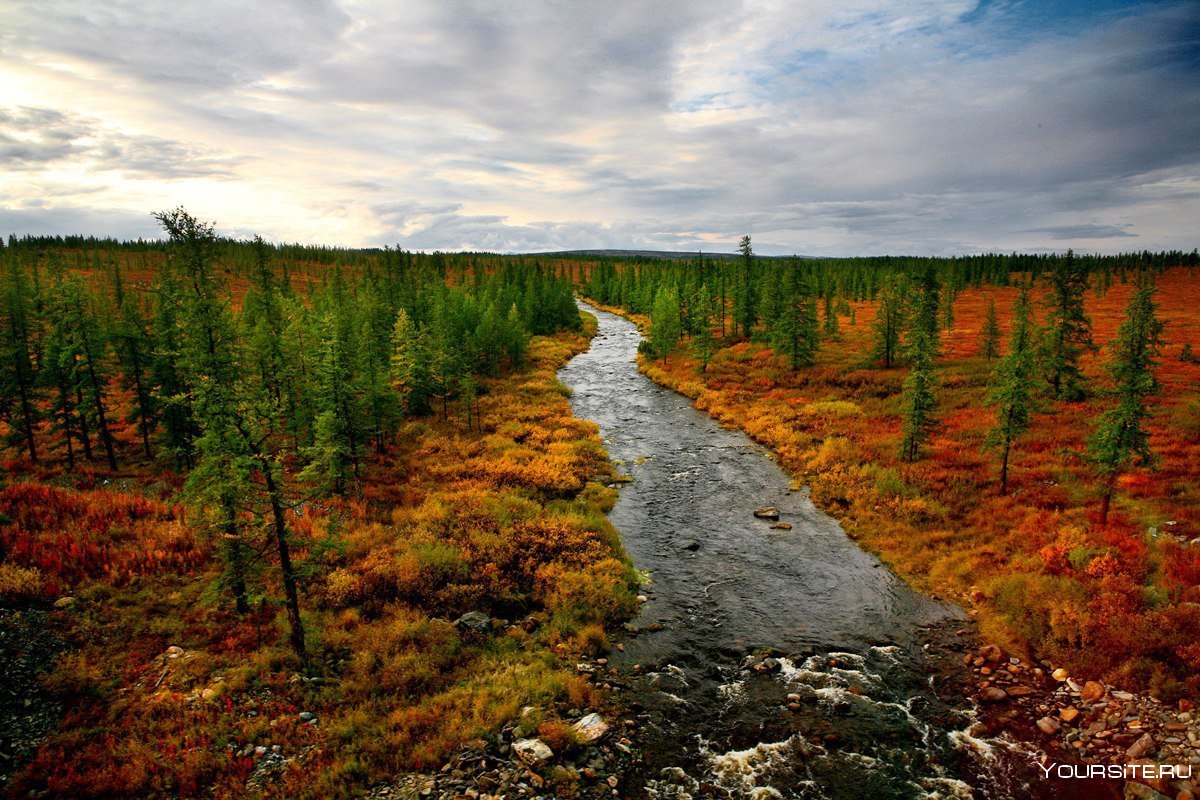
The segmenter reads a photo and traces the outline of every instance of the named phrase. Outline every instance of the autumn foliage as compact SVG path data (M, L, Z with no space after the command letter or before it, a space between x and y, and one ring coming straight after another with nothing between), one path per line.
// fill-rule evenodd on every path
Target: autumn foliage
M728 340L703 371L687 342L664 361L643 358L641 368L652 378L693 398L699 407L767 445L821 507L841 519L847 531L917 587L967 605L977 612L986 636L1069 668L1075 674L1099 677L1132 687L1148 687L1168 697L1200 693L1200 546L1200 443L1200 363L1187 356L1200 345L1200 277L1194 269L1172 268L1157 276L1159 317L1167 323L1158 378L1164 390L1151 401L1150 433L1157 464L1133 469L1120 476L1109 523L1100 525L1098 512L1102 483L1086 459L1088 437L1099 414L1112 402L1102 391L1092 392L1084 402L1048 402L1013 450L1008 497L999 493L997 455L983 445L996 411L985 403L990 367L979 352L989 304L994 300L1006 342L1017 286L970 286L957 293L951 328L942 331L938 420L926 458L909 464L899 460L902 369L865 365L876 302L851 302L856 326L843 315L838 339L823 342L815 365L796 371L764 344ZM1119 281L1105 291L1088 290L1086 305L1100 352L1083 357L1084 377L1098 390L1108 386L1103 347L1113 339L1134 286ZM1031 295L1036 312L1041 297L1037 289Z

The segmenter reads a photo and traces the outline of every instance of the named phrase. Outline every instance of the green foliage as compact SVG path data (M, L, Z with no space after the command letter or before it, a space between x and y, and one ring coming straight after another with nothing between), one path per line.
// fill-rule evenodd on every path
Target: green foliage
M994 297L989 301L989 305L980 336L980 353L986 361L990 362L1001 355L999 349L1001 334L999 327Z
M1037 378L1034 348L1034 332L1030 305L1027 292L1022 292L1014 307L1013 324L1008 352L998 364L992 374L987 402L996 409L996 424L989 430L985 441L987 446L999 450L1001 454L1001 494L1007 494L1010 454L1015 441L1027 430L1036 407L1035 395ZM994 302L991 309L994 315Z
M665 358L674 348L682 335L680 302L677 290L672 286L664 286L656 293L651 319L650 345L653 352L658 358Z
M1084 310L1084 298L1088 277L1086 268L1069 250L1065 258L1057 262L1049 277L1051 296L1038 357L1052 398L1066 401L1079 401L1085 396L1083 375L1079 363L1080 356L1086 351L1096 350L1091 331L1091 323Z
M874 344L870 356L871 362L882 362L883 367L890 368L898 362L899 358L903 333L907 325L907 319L909 312L907 300L908 286L904 274L897 273L887 277L879 298L879 305L872 328L874 337Z
M1155 289L1152 285L1144 285L1136 290L1131 299L1123 322L1113 343L1108 369L1115 385L1111 393L1116 399L1115 406L1102 414L1089 444L1089 456L1106 483L1101 518L1106 521L1116 476L1133 464L1150 465L1154 459L1146 423L1151 413L1146 401L1161 389L1154 374L1160 349L1163 324L1156 316Z
M936 427L934 413L937 403L936 395L938 382L935 372L935 361L939 351L938 316L940 285L933 267L928 267L918 283L918 294L912 324L906 342L910 370L904 382L902 403L903 407L901 457L908 462L917 460Z
M819 321L817 309L817 298L812 295L810 286L796 266L786 268L784 279L779 288L780 310L769 331L769 342L776 352L786 357L792 370L814 364L819 347Z

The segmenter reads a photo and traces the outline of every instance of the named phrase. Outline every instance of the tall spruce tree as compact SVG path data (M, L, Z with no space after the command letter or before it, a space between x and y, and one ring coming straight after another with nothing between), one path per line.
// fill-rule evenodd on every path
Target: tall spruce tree
M923 449L936 427L934 414L937 403L936 359L940 348L938 329L939 293L940 286L934 267L928 266L918 281L918 292L911 327L906 338L906 347L910 368L903 385L902 403L903 407L901 457L907 461L914 461L920 458Z
M1135 291L1127 308L1126 315L1111 346L1111 354L1107 367L1115 384L1110 393L1117 403L1100 416L1097 428L1089 443L1089 455L1103 481L1103 489L1100 522L1106 525L1117 478L1130 466L1153 464L1154 458L1146 423L1152 413L1146 401L1161 389L1154 373L1160 351L1163 323L1156 317L1155 286L1146 283Z
M678 294L674 286L662 286L656 294L651 317L650 345L655 357L665 360L681 338L680 305Z
M1014 318L1008 351L993 372L987 403L995 407L996 423L987 434L986 445L999 451L1001 456L1000 477L1002 495L1007 495L1010 455L1015 442L1028 428L1035 409L1036 373L1034 331L1031 311L1027 292L1023 291L1014 305Z
M989 363L1000 355L999 345L1001 337L996 308L995 299L989 299L989 305L981 331L980 338L980 353L984 358Z
M694 327L691 346L701 364L701 373L706 373L709 364L716 349L716 341L713 335L713 330L715 311L715 304L706 284L702 284L696 294L691 304Z
M1091 331L1091 322L1084 310L1084 296L1087 285L1087 268L1069 249L1064 257L1057 260L1049 277L1050 295L1045 327L1042 333L1038 356L1052 397L1059 400L1075 402L1085 398L1084 379L1080 365L1080 357L1084 352L1096 350Z
M744 235L739 244L740 257L737 262L737 274L734 289L734 318L736 327L740 327L742 338L749 338L757 319L757 298L755 288L755 262L750 235Z
M874 341L870 356L871 362L882 362L883 368L891 368L898 363L908 315L908 305L907 301L908 283L903 274L894 274L887 279L879 295L879 304L872 328Z
M787 271L782 288L783 304L781 312L769 332L769 340L773 351L787 358L790 368L794 371L814 363L819 347L819 320L817 306L817 298L813 296L810 284L800 272L800 267L792 266Z

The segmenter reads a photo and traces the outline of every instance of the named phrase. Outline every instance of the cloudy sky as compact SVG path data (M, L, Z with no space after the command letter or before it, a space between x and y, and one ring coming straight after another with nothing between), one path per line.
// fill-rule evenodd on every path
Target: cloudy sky
M516 251L609 247L732 251L740 234L751 233L759 253L859 254L1064 249L1095 251L1190 248L1200 245L1200 1L1125 3L1103 0L745 0L590 0L583 2L376 2L372 0L276 0L260 3L177 0L0 0L0 233L89 233L127 237L158 235L149 213L182 204L226 234L329 244Z

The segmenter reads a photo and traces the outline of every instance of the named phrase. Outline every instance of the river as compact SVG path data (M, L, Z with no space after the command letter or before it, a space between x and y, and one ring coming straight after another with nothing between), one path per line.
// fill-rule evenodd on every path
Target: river
M646 573L648 602L613 661L626 678L622 698L641 724L637 742L642 760L636 775L625 776L638 797L792 798L1043 797L1046 789L1018 745L972 736L975 714L954 682L962 656L962 609L920 595L847 537L838 522L816 508L763 449L741 432L723 428L679 394L660 387L637 371L635 360L640 335L631 321L582 305L600 324L589 351L573 358L558 375L571 390L574 414L598 423L609 455L634 481L623 487L610 517L636 567ZM792 530L779 530L752 515L759 506L775 506Z

